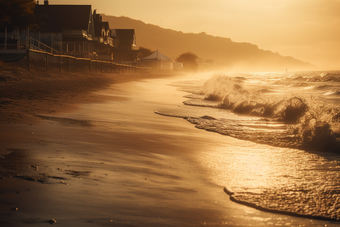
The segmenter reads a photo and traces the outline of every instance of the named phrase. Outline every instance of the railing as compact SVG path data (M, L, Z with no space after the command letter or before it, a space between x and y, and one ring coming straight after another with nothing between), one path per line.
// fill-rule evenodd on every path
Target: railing
M104 41L105 40L101 37L94 37L93 40L99 42L99 43L103 43Z
M38 40L31 37L30 36L29 49L41 51L47 52L53 54L59 54L61 53L57 50L43 43Z
M0 50L23 50L27 49L26 46L27 48L27 43L25 42L19 42L19 41L15 44L12 43L8 44L10 43L4 44L0 44Z
M63 33L64 37L79 37L86 38L88 40L92 40L92 36L87 33L87 31L78 29L79 30L72 29L74 30L70 29L69 30L65 30Z

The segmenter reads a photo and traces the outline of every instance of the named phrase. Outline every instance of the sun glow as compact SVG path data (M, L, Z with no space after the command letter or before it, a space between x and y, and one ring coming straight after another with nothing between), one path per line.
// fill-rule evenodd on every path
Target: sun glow
M179 31L196 33L205 32L211 35L230 38L234 41L252 43L263 49L279 53L284 56L291 56L303 61L307 61L320 67L339 66L340 53L336 50L340 49L340 31L338 27L340 20L340 1L336 0L303 0L299 1L285 0L272 1L268 0L254 1L239 1L233 0L229 1L213 0L208 4L191 0L185 1L174 0L170 3L150 0L142 1L126 1L114 2L110 1L76 0L69 1L63 0L50 0L50 4L90 4L101 13L109 15L130 17L148 23Z

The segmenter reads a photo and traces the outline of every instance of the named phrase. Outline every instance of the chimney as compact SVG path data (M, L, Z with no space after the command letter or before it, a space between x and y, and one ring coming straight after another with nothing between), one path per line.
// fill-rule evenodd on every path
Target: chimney
M93 19L96 20L97 16L96 11L98 10L95 9L93 13Z
M49 4L49 1L48 0L44 0L44 4L45 6Z

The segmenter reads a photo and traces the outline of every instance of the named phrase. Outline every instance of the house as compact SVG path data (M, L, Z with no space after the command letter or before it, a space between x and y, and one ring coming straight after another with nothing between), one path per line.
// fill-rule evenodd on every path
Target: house
M117 41L117 47L118 49L131 50L136 50L136 39L135 30L133 29L115 29Z
M110 60L120 62L134 61L137 59L136 42L136 38L134 29L118 29L114 30L110 29L109 23L102 21L102 16L94 10L93 14L91 5L49 5L49 1L45 0L43 5L37 4L35 10L39 28L39 32L33 34L34 38L60 52L63 54L100 60Z
M95 34L94 36L96 41L100 42L101 43L106 43L112 46L113 46L113 40L110 35L111 33L110 29L109 24L108 22L104 22L102 21L102 17L101 15L96 13L96 10L94 10L93 15L94 25L95 31L94 29Z
M39 29L39 32L29 34L34 38L60 52L78 57L91 57L96 50L92 39L95 34L94 31L94 25L91 5L49 5L48 0L45 0L42 6L38 1L34 11L35 12Z
M128 62L135 61L137 60L137 56L138 50L136 50L136 39L135 30L133 29L111 29L111 36L113 39L116 47L115 51L113 55L113 59L114 61L123 62Z
M150 55L144 58L142 58L140 62L139 62L141 66L146 67L147 67L159 70L168 70L181 69L183 66L183 64L178 62L174 62L173 60L159 52L160 51L156 50Z
M92 11L92 5L50 5L48 0L45 0L43 5L38 0L34 11L37 21L38 31L29 31L15 32L14 37L17 39L11 39L7 38L2 42L7 44L3 45L7 52L9 48L16 49L24 49L29 48L48 52L56 54L68 55L80 58L88 58L100 60L122 62L135 62L137 59L136 38L134 29L110 29L109 23L102 21L102 16L95 11L97 10Z
M111 36L111 32L108 21L107 23L102 21L102 17L101 15L96 13L96 10L94 10L93 15L95 34L93 38L93 40L97 42L96 44L97 46L97 55L96 59L105 60L113 60L113 56L114 46L113 39Z
M113 40L110 36L110 30L108 22L103 22L101 16L96 13L96 9L92 14L92 9L91 5L49 5L49 2L45 0L43 5L37 4L34 11L38 22L39 32L33 34L34 38L49 46L50 46L64 54L71 55L77 57L82 57L105 60L112 60L113 52Z

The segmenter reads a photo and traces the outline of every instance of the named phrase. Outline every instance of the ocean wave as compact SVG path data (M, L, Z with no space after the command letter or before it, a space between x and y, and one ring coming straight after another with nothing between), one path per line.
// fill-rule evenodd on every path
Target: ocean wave
M256 130L252 131L239 122L236 128L229 121L224 119L216 119L188 118L188 121L195 124L199 128L242 139L279 146L290 147L298 147L311 150L340 151L340 109L339 107L316 100L312 97L305 97L302 95L285 94L280 96L266 95L263 91L269 88L257 87L253 88L247 87L244 82L248 79L230 77L219 75L213 77L204 84L205 100L192 100L183 102L188 105L192 105L227 109L237 114L247 115L261 117L270 121L285 123L287 128L285 132L280 131L276 132L270 131L269 132Z
M249 193L251 192L236 193L225 188L224 187L224 192L230 196L230 200L234 202L267 212L283 214L293 216L308 218L339 221L340 219L339 213L337 212L340 207L339 198L335 196L339 191L339 187L338 190L319 190L318 196L302 187L303 188L291 188L287 187L285 188L268 190L263 193Z
M340 202L339 195L340 191L338 179L340 154L340 108L337 96L328 97L324 96L325 92L337 90L337 83L329 83L329 78L338 76L328 74L324 72L302 72L297 73L266 73L230 75L217 75L206 81L202 90L202 84L198 85L205 94L186 96L189 100L184 101L186 112L164 110L163 114L167 116L180 117L185 119L197 128L244 140L277 147L254 145L255 150L244 148L245 157L251 157L255 154L263 152L275 161L268 164L270 170L278 168L267 176L260 174L258 179L246 176L243 183L226 180L229 191L225 189L232 201L256 208L261 210L310 218L340 220ZM233 175L220 170L229 169L235 162L231 158L233 154L244 161L241 153L236 147L229 154L226 150L226 161L220 163L221 169L213 162L213 166L223 175L217 179ZM252 185L253 180L265 182L267 177L273 182L269 184ZM218 160L223 159L223 153L218 152L217 156ZM280 156L275 156L276 150L280 151ZM297 167L284 169L284 166ZM257 162L251 158L250 163ZM191 87L185 91L190 92ZM256 147L262 147L258 151ZM318 84L317 80L323 81ZM246 164L245 169L249 170ZM278 147L286 147L282 149Z
M243 88L242 83L247 79L243 77L227 77L218 75L213 77L204 84L204 90L206 97L207 100L219 101L223 99L224 95L231 92L238 94L242 94L249 93Z
M247 90L239 81L229 77L214 77L204 84L204 88L206 96L205 100L221 101L217 107L231 110L236 113L275 118L279 120L290 122L295 122L309 110L305 100L299 97L292 97L278 100L271 97L261 96L261 93L265 93L270 89L266 88L261 88L257 90Z
M340 110L329 105L325 103L322 105L318 103L310 106L313 107L303 116L299 120L299 124L296 125L294 129L296 133L300 135L301 141L301 145L306 148L316 150L326 150L335 151L339 152L340 148Z
M287 81L298 81L317 82L326 82L330 81L335 82L340 82L340 72L336 71L332 72L320 72L317 71L313 72L295 72L291 74L287 77L284 79Z
M340 95L340 89L336 90L334 90L325 92L323 95L329 96L330 95Z
M276 127L276 122L262 122L262 126L258 125L247 124L247 122L243 121L239 121L228 119L210 119L206 117L186 117L185 119L191 123L196 125L196 128L219 133L220 134L230 136L236 138L274 146L287 147L295 148L299 146L300 142L300 138L295 134L293 134L286 130L281 127Z

